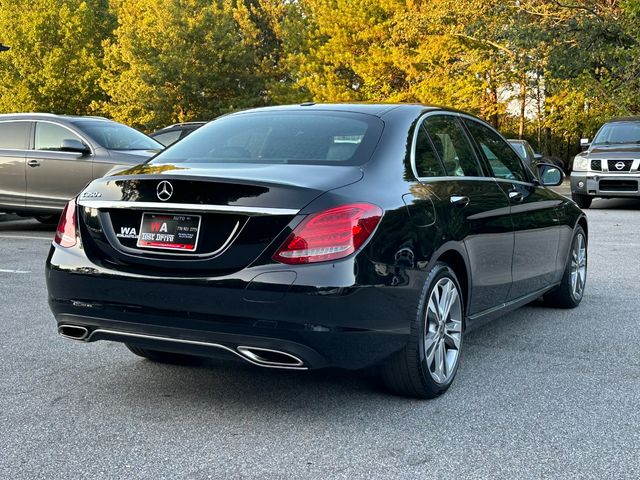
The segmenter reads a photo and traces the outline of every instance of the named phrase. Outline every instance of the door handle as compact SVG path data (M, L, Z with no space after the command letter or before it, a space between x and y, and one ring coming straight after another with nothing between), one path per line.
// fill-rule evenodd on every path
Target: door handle
M512 203L518 203L522 201L524 197L522 193L517 191L509 191L508 194L509 198Z
M457 195L453 195L451 196L450 197L450 202L455 206L461 208L466 207L470 202L470 201L469 197L465 196Z
M32 159L27 162L27 165L31 167L36 167L40 166L40 162L38 160Z

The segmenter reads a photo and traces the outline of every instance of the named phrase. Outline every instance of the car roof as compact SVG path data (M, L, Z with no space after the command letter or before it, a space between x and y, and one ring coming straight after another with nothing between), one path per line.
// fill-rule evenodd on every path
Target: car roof
M626 116L624 117L616 117L609 120L605 123L627 122L640 122L640 116Z
M169 125L161 128L155 131L154 133L158 133L166 131L172 129L179 129L182 127L191 127L189 126L199 127L204 125L209 122L203 121L192 121L190 122L182 122Z
M416 113L422 112L426 110L437 110L458 112L455 110L437 106L433 106L418 104L400 103L340 103L336 104L307 102L302 104L262 107L238 111L231 114L234 115L246 113L274 111L303 111L307 110L314 111L327 111L368 114L374 116L381 117L390 112L398 109Z
M35 112L33 113L18 113L0 114L0 120L56 120L72 122L82 120L96 120L113 122L112 120L98 116L85 116L63 115L48 113L41 113Z

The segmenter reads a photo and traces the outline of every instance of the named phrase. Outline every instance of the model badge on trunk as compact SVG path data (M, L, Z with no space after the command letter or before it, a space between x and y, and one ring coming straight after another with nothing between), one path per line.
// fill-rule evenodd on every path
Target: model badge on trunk
M157 187L157 194L158 198L162 201L166 201L170 199L173 193L173 187L171 183L167 181L161 181Z

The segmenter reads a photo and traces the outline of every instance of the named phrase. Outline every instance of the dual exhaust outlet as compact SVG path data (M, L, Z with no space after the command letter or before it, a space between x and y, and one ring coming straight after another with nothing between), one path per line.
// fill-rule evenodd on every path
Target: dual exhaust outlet
M63 337L74 340L89 342L94 334L102 334L115 340L124 341L128 339L141 339L162 341L172 343L219 348L230 352L255 365L272 368L293 369L303 370L307 368L302 360L296 356L282 351L260 347L244 346L238 346L234 348L224 345L214 343L190 340L176 339L151 335L132 333L99 328L90 332L86 327L66 324L58 326L58 333Z

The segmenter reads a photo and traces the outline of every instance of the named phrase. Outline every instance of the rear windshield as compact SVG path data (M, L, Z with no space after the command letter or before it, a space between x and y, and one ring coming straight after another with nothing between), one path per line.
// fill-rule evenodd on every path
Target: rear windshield
M593 141L593 145L629 144L640 144L640 122L632 121L626 122L617 122L606 124L600 129Z
M112 150L159 150L164 148L164 146L151 138L132 128L115 122L98 120L96 121L84 121L74 122L75 125L97 143L104 148Z
M515 142L511 143L510 141L512 147L515 149L518 154L522 159L526 159L527 155L526 154L526 150L524 144Z
M249 112L222 117L200 128L153 159L150 163L203 163L207 164L228 163L253 163L276 164L280 163L338 165L355 165L365 163L371 156L383 129L383 122L378 118L370 115L327 111L301 112L270 111L266 112Z

